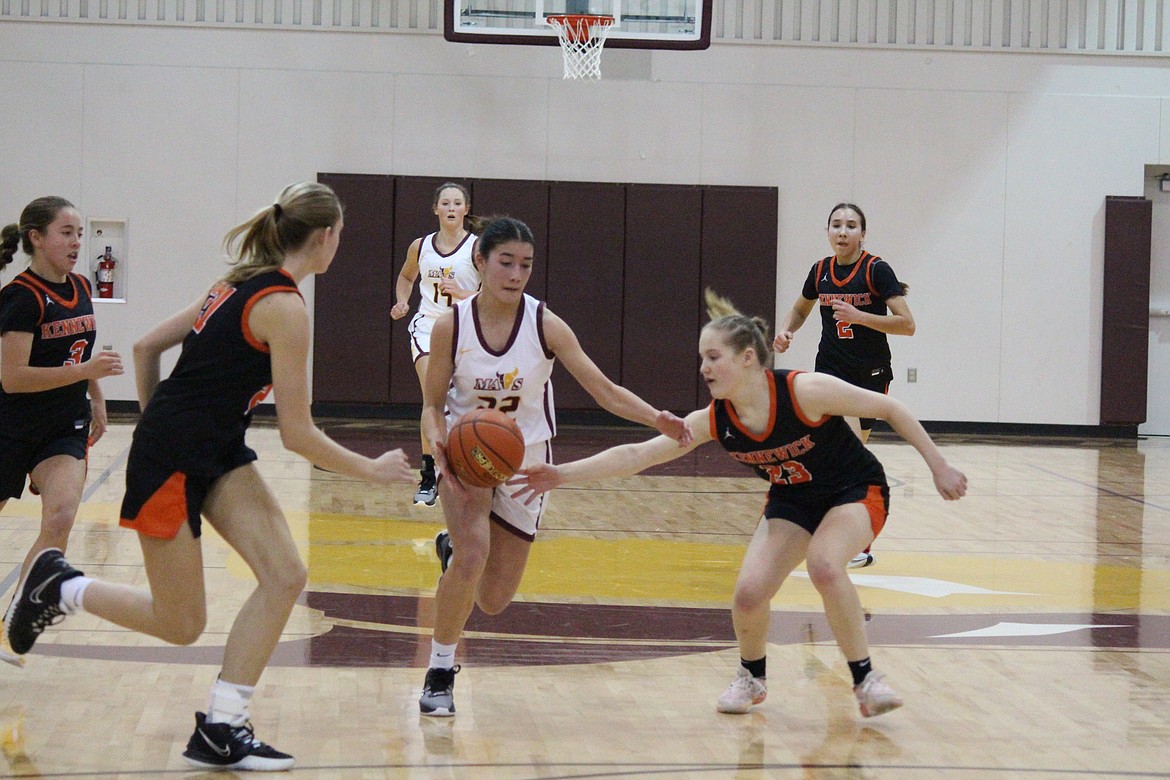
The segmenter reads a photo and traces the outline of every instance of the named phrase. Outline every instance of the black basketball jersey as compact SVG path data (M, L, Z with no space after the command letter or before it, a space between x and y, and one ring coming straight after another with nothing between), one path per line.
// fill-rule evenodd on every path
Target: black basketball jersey
M842 490L860 484L886 485L884 470L874 455L866 448L841 417L831 415L815 421L806 418L793 399L792 382L801 371L770 369L767 373L772 400L772 416L767 430L757 435L742 427L731 401L724 399L713 400L710 407L711 434L735 460L753 469L758 476L769 481L786 499L816 501L834 496Z
M90 359L96 338L96 327L88 280L82 276L70 273L63 283L48 282L28 269L19 274L0 291L0 334L15 331L32 333L33 337L29 361L29 366L47 368L82 363ZM71 384L45 391L26 393L6 393L0 386L0 431L9 438L27 441L42 441L85 429L92 414L87 397L88 381L82 380Z
M293 278L283 270L273 270L234 285L220 281L210 291L191 330L184 339L181 354L170 376L158 385L134 433L135 443L149 444L157 455L195 475L205 468L210 473L219 473L218 466L241 448L255 406L263 400L271 389L272 375L269 347L256 339L247 327L247 316L255 302L272 293L300 293Z
M802 297L818 301L822 322L822 331L817 360L849 375L890 364L891 355L886 334L861 325L835 321L832 304L836 300L842 300L865 312L880 315L888 314L886 299L903 295L902 288L892 268L879 257L863 251L859 259L849 266L839 265L835 256L826 257L812 266L802 290Z

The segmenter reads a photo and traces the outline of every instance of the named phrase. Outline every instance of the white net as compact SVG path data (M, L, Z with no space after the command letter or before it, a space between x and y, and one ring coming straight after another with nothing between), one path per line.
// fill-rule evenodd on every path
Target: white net
M567 15L552 15L547 17L547 22L556 32L561 45L564 61L564 79L585 80L597 80L601 79L600 62L605 40L614 21L613 17L605 16Z

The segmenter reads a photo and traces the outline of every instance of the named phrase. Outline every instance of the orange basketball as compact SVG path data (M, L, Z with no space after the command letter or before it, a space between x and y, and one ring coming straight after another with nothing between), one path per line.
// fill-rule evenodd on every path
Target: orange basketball
M479 487L494 487L509 479L522 465L526 446L519 427L511 417L495 409L474 409L463 416L451 427L448 434L446 455L448 463L464 485Z

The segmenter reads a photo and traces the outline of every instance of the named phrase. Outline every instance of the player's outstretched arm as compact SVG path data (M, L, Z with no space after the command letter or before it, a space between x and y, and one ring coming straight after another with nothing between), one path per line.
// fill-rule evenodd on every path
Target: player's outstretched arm
M309 341L308 316L302 299L294 293L275 293L260 299L253 307L249 316L249 328L255 336L269 346L279 428L283 445L322 468L380 484L414 482L414 473L404 452L400 449L389 451L374 460L351 451L334 442L317 427L311 417L306 366Z
M916 449L930 468L936 488L945 500L957 500L966 494L967 480L964 474L950 465L920 423L904 404L889 396L856 387L829 375L816 373L802 373L795 378L796 399L805 415L814 421L825 415L878 418L887 421L896 432Z
M689 413L684 422L691 434L691 441L684 446L664 434L642 442L616 446L584 459L558 465L535 464L522 470L506 484L520 488L513 495L530 503L539 495L561 485L581 483L599 479L630 476L655 465L677 459L710 440L709 411L705 408Z
M549 347L569 372L581 385L603 408L619 417L651 427L685 447L691 443L691 432L683 419L666 410L657 410L631 391L616 384L606 376L583 350L575 334L563 320L546 309L544 313L544 330Z

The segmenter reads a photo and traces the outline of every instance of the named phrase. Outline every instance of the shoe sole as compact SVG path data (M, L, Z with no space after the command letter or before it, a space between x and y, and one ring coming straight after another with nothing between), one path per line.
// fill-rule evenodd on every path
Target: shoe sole
M452 717L455 715L455 711L453 707L451 709L443 708L438 708L428 711L420 706L420 714L429 717Z
M851 568L856 569L869 567L875 563L875 559L873 555L867 555L866 560L863 562L852 560L847 564L847 568Z
M717 703L717 712L728 714L747 714L751 709L751 708L764 702L766 698L766 695L753 699L752 701L746 708L724 708L724 706Z
M248 756L240 761L228 765L218 764L202 761L184 754L183 758L190 765L206 771L223 771L227 772L242 771L289 771L295 766L295 759L274 760Z
M872 709L868 708L864 705L859 706L862 716L868 718L879 716L897 709L903 706L903 702L891 702Z
M416 499L412 502L416 506L422 506L433 507L437 504L437 499L429 501L421 501Z

